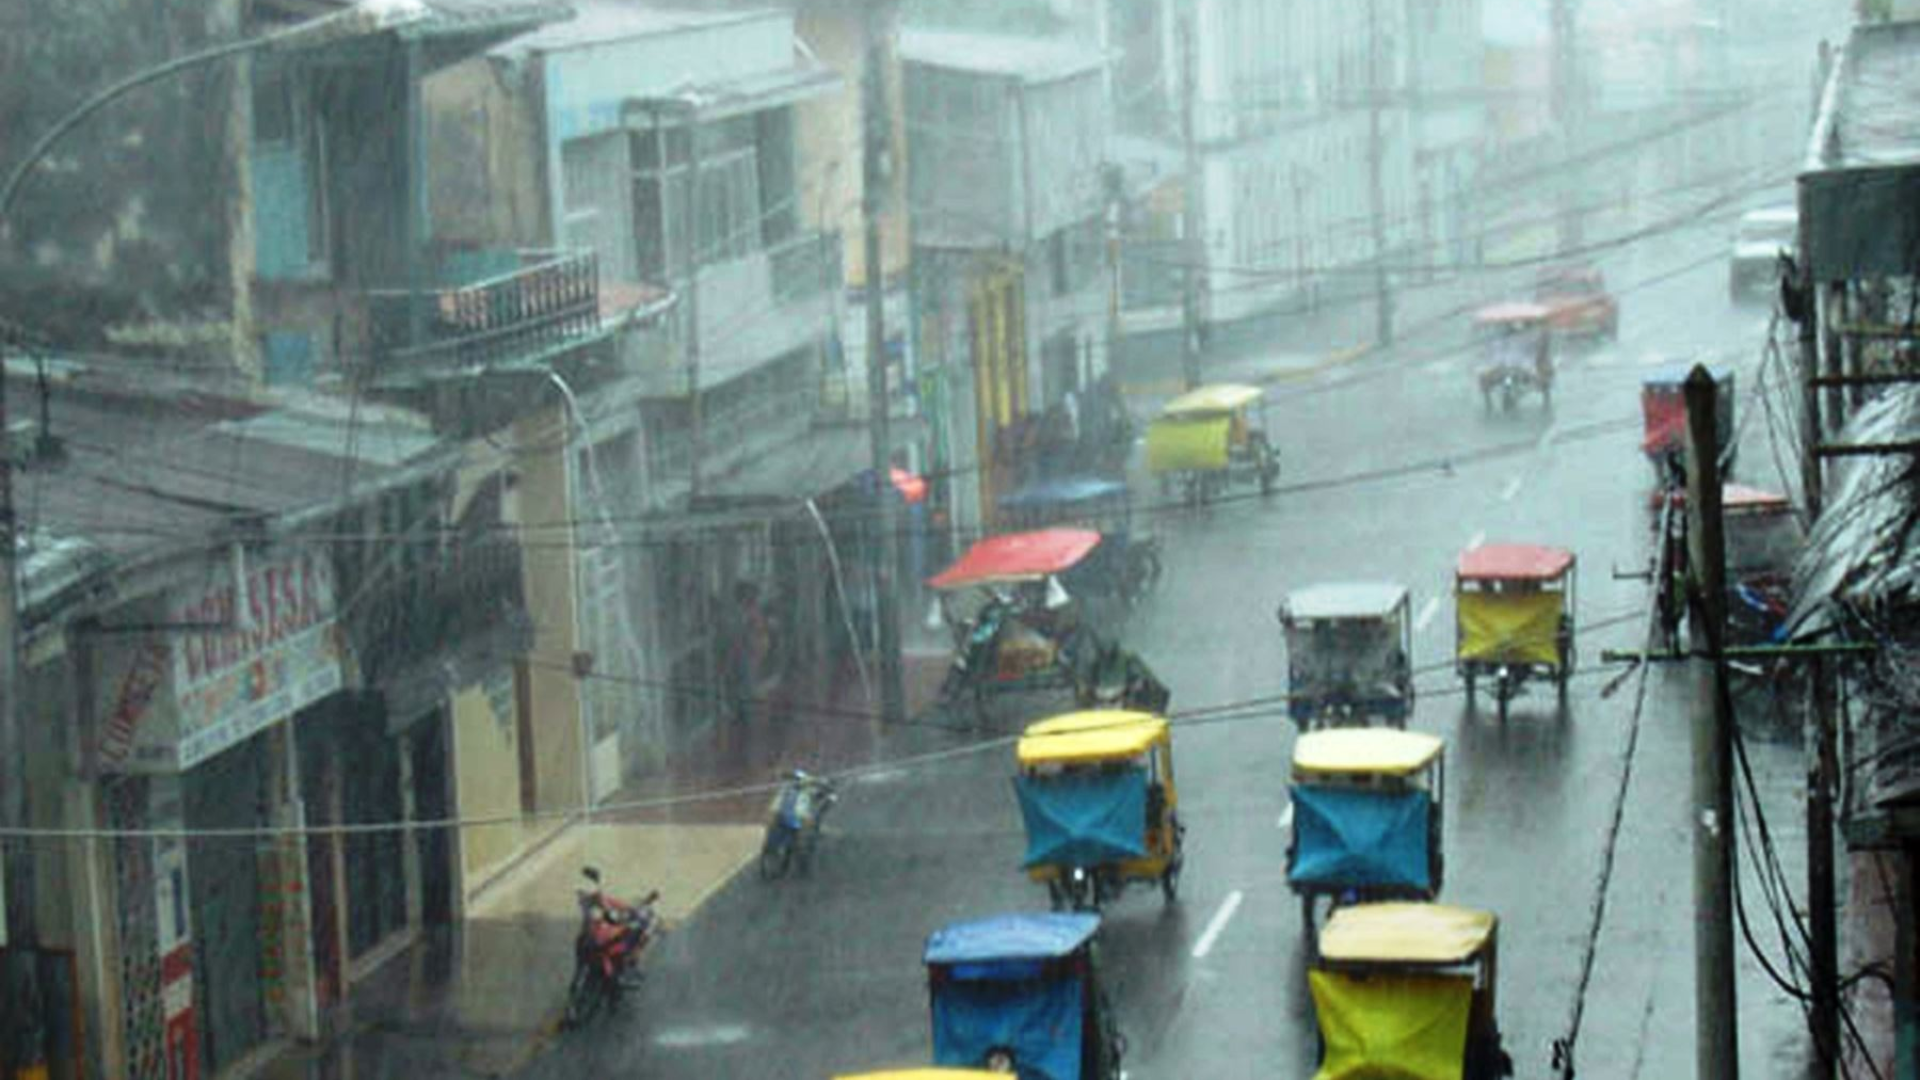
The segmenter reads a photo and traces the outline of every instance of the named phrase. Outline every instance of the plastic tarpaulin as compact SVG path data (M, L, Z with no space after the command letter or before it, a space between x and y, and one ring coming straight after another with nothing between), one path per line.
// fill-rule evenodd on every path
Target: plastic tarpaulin
M1292 788L1294 816L1294 853L1288 876L1294 884L1347 887L1382 886L1432 890L1432 878L1428 849L1430 801L1425 791L1385 792L1301 785Z
M1459 623L1459 658L1493 662L1557 665L1560 661L1558 639L1565 594L1555 591L1505 593L1462 593L1456 598Z
M1460 1080L1463 1075L1472 993L1472 977L1455 975L1380 975L1360 976L1314 969L1308 977L1326 1051L1314 1080Z
M1138 767L1112 770L1072 771L1036 778L1023 774L1014 778L1029 845L1023 866L1095 866L1145 855L1146 771Z
M1219 469L1227 466L1230 419L1227 415L1195 419L1156 418L1149 426L1147 437L1147 467L1152 472Z
M1005 1047L1013 1051L1021 1080L1079 1080L1084 1008L1081 985L1077 980L1063 979L1050 982L951 981L942 983L932 1005L934 1064L979 1067L990 1048Z

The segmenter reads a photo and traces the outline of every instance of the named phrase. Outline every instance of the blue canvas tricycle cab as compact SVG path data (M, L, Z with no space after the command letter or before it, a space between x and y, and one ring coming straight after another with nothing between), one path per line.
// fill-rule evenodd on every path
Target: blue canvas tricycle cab
M1122 1041L1112 1028L1110 1010L1096 980L1094 946L1101 919L1091 914L1008 914L948 925L929 936L923 957L928 970L935 1064L981 1067L993 1053L1011 1059L1023 1080L1113 1080L1119 1076Z

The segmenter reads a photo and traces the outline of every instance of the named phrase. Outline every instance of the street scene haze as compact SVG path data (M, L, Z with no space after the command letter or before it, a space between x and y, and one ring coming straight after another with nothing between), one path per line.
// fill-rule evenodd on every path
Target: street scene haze
M1893 1080L1920 1068L1920 0L0 0L0 1080L1196 1080L1213 1077L1319 1080Z

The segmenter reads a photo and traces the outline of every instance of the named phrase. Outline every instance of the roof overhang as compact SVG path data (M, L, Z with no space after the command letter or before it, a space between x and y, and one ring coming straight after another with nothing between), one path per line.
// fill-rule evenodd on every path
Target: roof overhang
M692 122L709 122L777 108L824 96L842 88L841 76L824 67L800 63L788 68L730 79L685 86L662 96L630 98L622 106L623 121L631 128L650 130L657 114L668 112L677 120L685 120L690 111Z

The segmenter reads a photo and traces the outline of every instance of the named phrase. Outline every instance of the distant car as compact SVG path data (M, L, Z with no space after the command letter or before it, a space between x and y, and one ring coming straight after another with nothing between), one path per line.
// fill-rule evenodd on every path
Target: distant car
M1778 206L1748 212L1742 216L1734 240L1729 263L1729 295L1735 304L1750 300L1770 299L1774 292L1779 257L1783 253L1794 254L1797 240L1797 209L1792 206Z
M1547 324L1556 336L1615 340L1618 327L1618 303L1607 290L1603 276L1597 268L1581 265L1555 267L1543 272L1536 281L1534 301L1548 309Z

